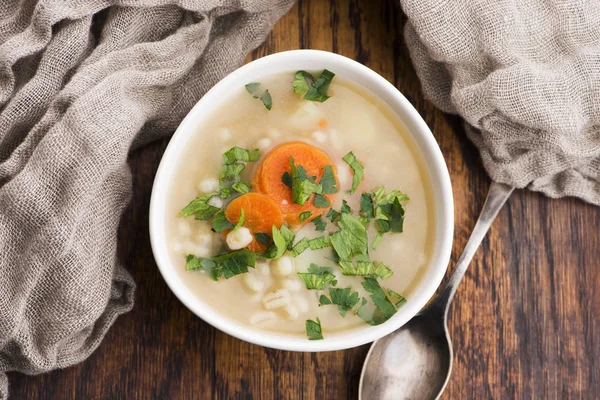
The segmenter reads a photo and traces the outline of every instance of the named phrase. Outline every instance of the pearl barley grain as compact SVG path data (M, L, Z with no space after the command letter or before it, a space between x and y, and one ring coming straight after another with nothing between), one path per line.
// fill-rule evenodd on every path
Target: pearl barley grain
M251 316L249 321L251 325L261 324L262 323L271 322L277 320L277 315L275 312L271 311L261 311L256 313Z
M252 241L253 237L249 229L244 227L240 227L239 229L233 230L227 234L226 238L226 242L228 246L231 250L236 250L241 249L249 245Z
M272 143L272 140L269 138L261 138L257 143L257 147L262 151L264 151L270 147Z
M319 143L323 143L326 141L327 137L322 131L316 131L312 133L312 137Z
M217 179L213 178L206 178L199 183L199 190L204 193L217 192L219 189L219 183Z
M284 256L271 262L273 274L281 277L290 275L294 271L294 267L292 258L288 256Z
M209 205L218 208L222 208L223 204L224 204L222 199L221 198L217 196L212 196L207 203Z
M267 294L263 298L263 304L266 309L269 310L280 308L285 306L290 303L290 296L288 291L284 289L279 289Z
M243 275L243 279L245 286L249 289L254 292L259 292L264 289L264 285L263 283L257 275L258 274L251 273L247 273Z

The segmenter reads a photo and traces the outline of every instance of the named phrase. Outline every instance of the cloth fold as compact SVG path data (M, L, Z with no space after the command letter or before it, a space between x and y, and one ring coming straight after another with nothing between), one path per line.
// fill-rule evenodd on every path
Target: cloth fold
M427 98L444 111L461 115L466 120L467 134L479 149L485 168L493 180L521 188L526 187L552 197L575 196L596 205L600 205L600 28L600 8L595 0L501 0L495 1L399 0L409 20L405 28L405 38L409 52Z
M126 162L131 147L171 133L189 110L209 88L242 63L245 56L262 42L275 23L292 5L292 0L7 0L0 3L0 399L7 399L8 391L7 370L34 374L68 366L83 360L96 348L116 317L132 308L135 285L130 275L116 260L116 231L122 213L131 196L131 177Z

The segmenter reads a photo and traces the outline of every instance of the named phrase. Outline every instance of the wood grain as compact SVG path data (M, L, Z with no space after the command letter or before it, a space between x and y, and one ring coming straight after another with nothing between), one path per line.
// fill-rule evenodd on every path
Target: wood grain
M600 385L600 260L600 209L574 199L552 200L528 191L517 191L499 216L472 263L455 300L450 319L450 329L456 352L454 371L444 399L478 399L497 398L596 399ZM150 145L132 155L130 161L134 179L134 195L119 232L119 260L128 267L138 284L134 311L118 319L101 346L90 358L78 366L35 377L9 373L13 399L354 399L357 395L358 378L368 346L338 352L307 354L276 351L244 343L222 333L197 318L174 297L158 273L150 249L147 217L152 180L167 140ZM455 262L467 240L485 196L489 182L473 146L466 139L459 118L439 112L424 98L404 45L402 31L405 19L396 1L349 0L301 0L278 24L265 43L248 57L254 59L270 53L299 48L332 50L365 64L395 84L423 116L436 137L448 164L454 189L456 228L451 265Z

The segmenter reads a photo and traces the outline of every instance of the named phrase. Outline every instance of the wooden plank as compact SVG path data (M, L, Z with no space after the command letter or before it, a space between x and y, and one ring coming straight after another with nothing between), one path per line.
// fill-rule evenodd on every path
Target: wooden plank
M456 352L454 371L444 399L519 398L594 398L600 385L600 341L597 336L600 331L600 209L574 199L552 200L528 191L517 191L503 210L473 262L456 297L449 324ZM119 234L119 259L132 273L138 283L135 310L118 320L98 350L88 360L74 367L33 378L10 372L11 391L14 399L273 399L356 398L360 371L368 346L338 352L311 354L280 352L241 342L208 326L183 307L167 288L155 265L150 251L147 216L152 180L167 139L135 152L130 159L135 189L132 204L127 208ZM300 48L331 50L362 62L395 84L419 111L432 130L446 159L454 188L456 228L451 264L455 263L473 227L489 183L474 147L466 139L459 118L438 112L423 96L403 42L402 29L406 19L394 0L302 0L280 21L265 43L247 58L254 59L278 51Z

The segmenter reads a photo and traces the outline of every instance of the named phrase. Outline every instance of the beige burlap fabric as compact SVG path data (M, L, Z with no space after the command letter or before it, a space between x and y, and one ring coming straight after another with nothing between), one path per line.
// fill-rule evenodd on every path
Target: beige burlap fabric
M492 1L400 0L409 20L405 30L405 39L426 96L444 111L460 114L466 121L468 135L479 149L486 169L492 178L497 181L542 192L551 197L575 196L600 206L600 3L596 0L496 0Z
M262 42L276 21L293 3L288 0L2 0L0 4L0 400L7 397L8 384L5 372L14 370L32 374L69 366L86 358L96 347L117 316L131 309L135 285L130 276L116 261L116 231L121 214L130 197L131 181L126 161L131 146L172 132L185 114L211 86L241 63L248 52Z

